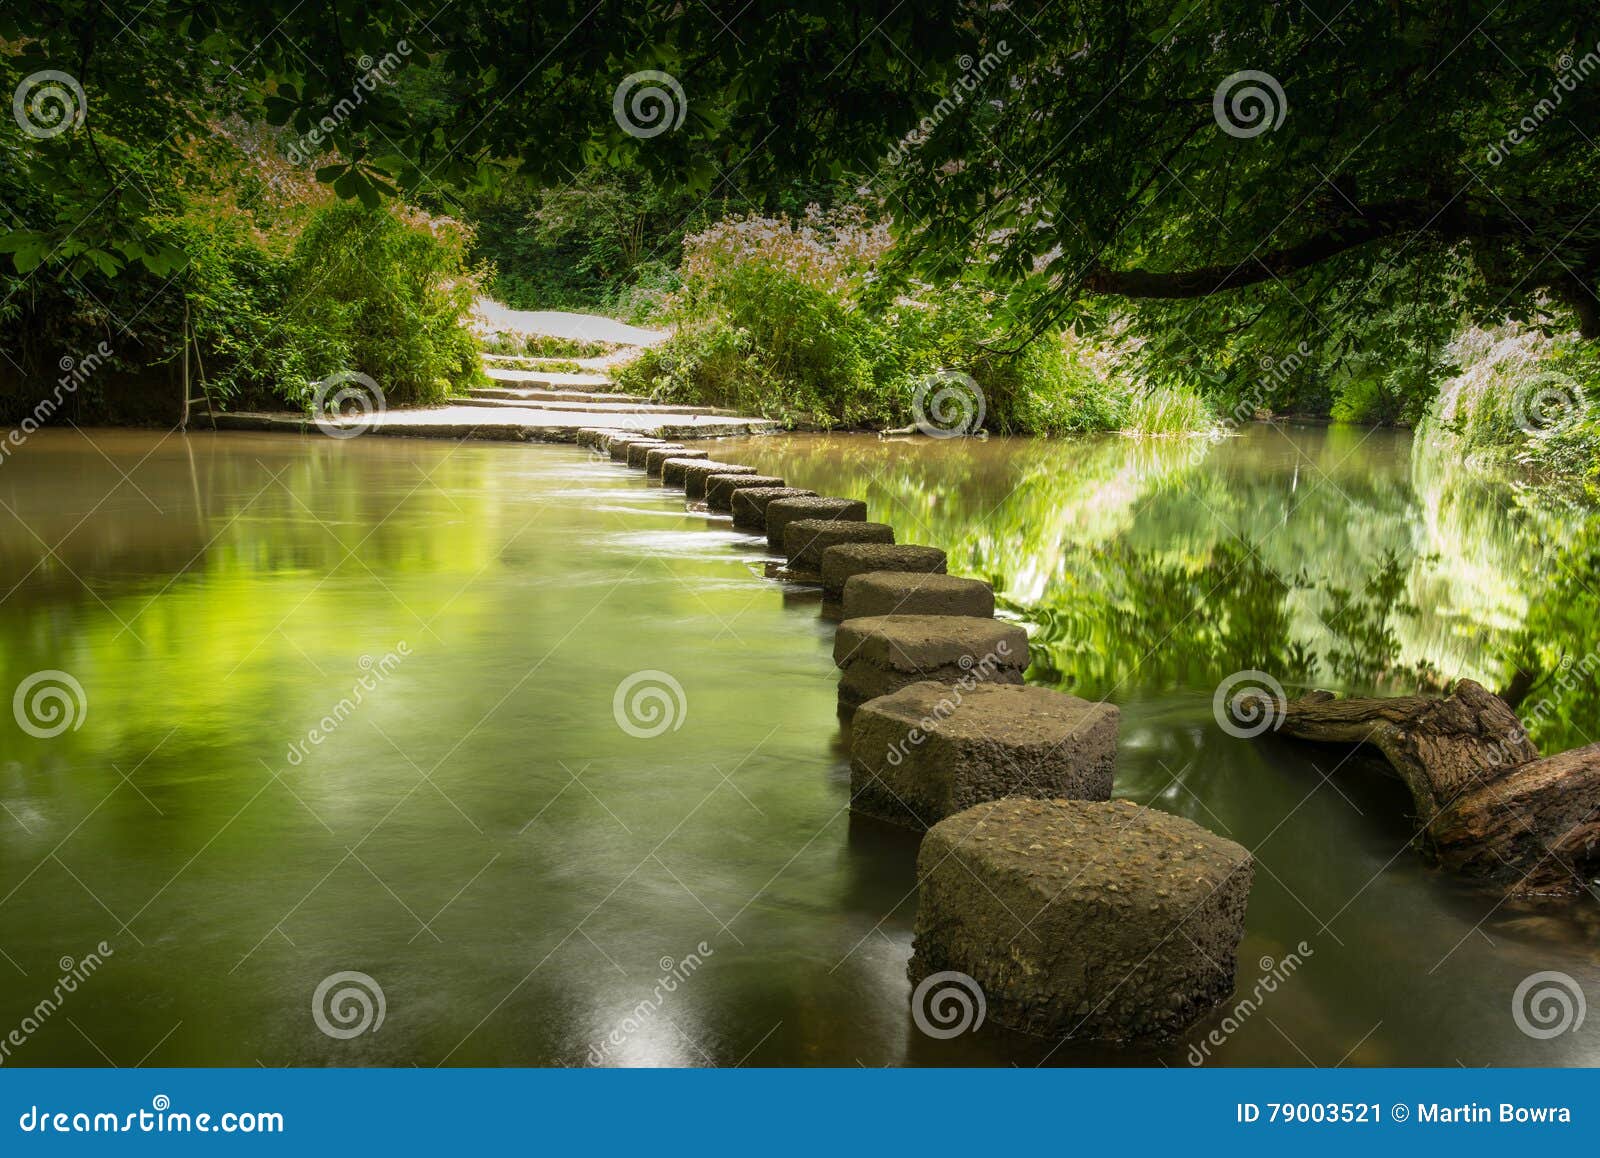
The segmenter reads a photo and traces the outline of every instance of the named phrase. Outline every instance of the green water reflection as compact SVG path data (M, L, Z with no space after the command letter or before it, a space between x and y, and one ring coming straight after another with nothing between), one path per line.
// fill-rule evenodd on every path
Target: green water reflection
M313 438L45 432L0 465L0 641L5 691L42 668L70 672L87 697L79 728L41 740L0 716L0 1034L23 1027L4 1064L1025 1064L1183 1060L1194 1037L1152 1056L1040 1043L993 1029L945 1043L919 1035L906 1010L915 838L849 818L843 741L833 714L832 631L812 597L761 578L764 543L575 448ZM1215 727L1209 698L1219 674L1258 665L1326 684L1343 622L1382 622L1400 649L1361 679L1395 683L1423 659L1444 675L1496 676L1493 643L1522 622L1534 541L1492 489L1445 505L1419 496L1403 437L1332 431L1255 431L1211 448L1117 442L880 443L872 438L807 438L728 445L726 454L830 493L860 494L907 539L948 547L954 570L994 577L1011 607L1038 624L1046 676L1124 705L1119 794L1190 816L1253 847L1261 861L1239 973L1244 984L1303 940L1313 950L1300 972L1211 1056L1223 1064L1441 1063L1566 1064L1600 1061L1591 1030L1542 1043L1516 1031L1511 990L1536 968L1600 983L1591 912L1513 913L1432 873L1407 849L1403 799L1388 780L1282 744L1234 740ZM311 999L321 979L350 969L375 977L386 999L383 1027L343 1041L318 1030ZM612 694L640 669L664 671L684 689L679 725L644 739L617 726ZM1387 559L1419 615L1353 610ZM106 942L112 951L96 974L39 1017L63 968ZM658 1003L651 995L693 954L694 972Z

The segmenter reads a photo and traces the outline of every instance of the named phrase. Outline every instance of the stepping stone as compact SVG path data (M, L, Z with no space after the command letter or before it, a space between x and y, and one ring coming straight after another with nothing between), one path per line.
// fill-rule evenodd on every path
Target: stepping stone
M714 474L709 477L706 483L705 495L708 508L714 511L729 512L732 508L732 496L737 490L749 487L780 488L785 484L782 478L757 474Z
M662 464L669 458L692 459L710 459L709 451L691 449L677 444L667 444L647 449L645 459L646 477L661 478Z
M843 588L842 618L904 614L993 618L995 606L992 587L984 581L941 574L923 574L903 572L867 572L850 577Z
M609 442L607 448L612 459L626 464L630 448L637 443L645 443L651 446L664 445L664 440L651 436L629 435L620 435L612 438Z
M603 442L617 432L609 428L583 428L577 431L575 440L578 445L594 449L598 448L603 449Z
M628 466L643 470L646 462L646 455L650 450L665 446L673 445L659 440L652 441L637 441L629 444L626 459Z
M805 497L816 497L815 492L802 488L780 486L743 488L733 493L731 506L734 526L741 529L765 531L767 523L767 508L771 502L781 499Z
M886 524L841 519L803 519L789 522L784 529L784 550L790 570L815 574L820 572L822 552L838 544L864 542L886 544L894 543L894 529Z
M921 681L861 705L851 724L851 809L919 830L976 804L1009 796L1105 801L1112 796L1120 714L1116 707L1044 688L979 682L969 672L953 685Z
M1231 995L1255 864L1248 850L1189 821L1129 802L1007 799L981 804L938 822L927 833L918 852L919 898L908 974L913 984L946 971L964 973L982 992L990 1021L1047 1037L1126 1041L1164 1039L1178 1033Z
M847 620L840 624L835 639L834 660L844 673L839 686L839 704L846 713L868 700L895 692L910 684L930 680L952 684L971 674L980 682L1021 684L1029 661L1027 634L1021 627L993 619L946 616L892 615Z
M752 467L723 463L709 460L692 465L684 471L684 488L686 496L690 501L705 500L707 481L712 475L725 474L755 475L756 470Z
M916 545L901 545L862 543L852 543L831 547L823 552L821 571L825 599L834 602L841 601L846 581L854 574L873 572L945 573L947 563L946 553L938 548Z
M766 507L765 516L768 545L772 551L782 553L784 549L784 530L788 523L804 519L839 519L855 521L866 521L866 506L864 502L838 498L810 496L773 499Z
M663 460L661 466L661 478L664 485L682 488L685 484L685 474L689 467L699 465L709 459L709 453L701 452L697 455L692 452L688 455L671 457Z

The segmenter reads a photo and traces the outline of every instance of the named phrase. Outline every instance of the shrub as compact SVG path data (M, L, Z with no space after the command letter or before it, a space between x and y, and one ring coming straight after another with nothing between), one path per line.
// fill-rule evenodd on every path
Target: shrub
M1123 423L1129 392L1113 358L1085 340L1056 333L1011 349L987 290L965 281L942 287L915 286L885 305L870 300L875 269L892 247L889 229L852 205L824 212L813 205L799 220L756 216L725 219L685 241L680 287L666 300L660 318L676 328L671 339L649 350L621 372L624 387L662 399L750 410L799 426L898 426L910 423L918 390L941 370L969 374L983 394L986 429L1004 433L1056 433L1116 429Z

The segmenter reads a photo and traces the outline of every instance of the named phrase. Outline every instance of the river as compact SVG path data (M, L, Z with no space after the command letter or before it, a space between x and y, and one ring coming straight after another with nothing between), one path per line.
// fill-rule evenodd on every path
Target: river
M1287 686L1401 687L1421 663L1440 678L1498 676L1495 647L1524 615L1527 535L1507 490L1479 481L1431 494L1400 432L1260 427L1217 443L946 441L807 436L727 443L724 455L826 493L859 496L905 540L946 547L953 571L993 579L1005 608L1035 629L1035 679L1122 706L1118 795L1187 816L1252 848L1259 862L1238 971L1241 998L1281 974L1254 1008L1153 1051L1041 1042L991 1026L949 1041L919 1033L907 1006L916 836L850 817L827 622L813 592L764 579L765 546L627 470L574 447L108 431L40 431L0 465L0 645L7 693L42 671L74 681L64 728L0 716L0 1032L9 1065L634 1064L707 1065L1190 1064L1291 1065L1600 1064L1595 1027L1543 1040L1518 1030L1512 992L1532 972L1558 969L1600 993L1594 902L1545 911L1503 904L1429 868L1410 847L1406 794L1365 761L1222 731L1212 693L1230 672L1263 667ZM313 1000L323 980L352 972L371 979L366 1031L343 1037ZM665 691L658 717L631 715L615 694L626 681Z

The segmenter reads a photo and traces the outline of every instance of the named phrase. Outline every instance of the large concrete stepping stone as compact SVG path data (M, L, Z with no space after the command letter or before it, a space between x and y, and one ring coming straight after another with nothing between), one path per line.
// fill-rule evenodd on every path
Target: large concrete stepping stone
M1105 803L1011 798L978 805L935 824L925 836L918 854L919 898L909 976L914 984L947 970L967 975L983 992L989 1020L1036 1035L1114 1040L1161 1039L1178 1033L1231 994L1255 863L1248 850L1185 819L1123 801Z
M608 447L610 457L614 460L626 463L630 449L635 444L642 443L652 446L664 445L666 440L655 437L632 435L615 436L609 440Z
M684 486L686 497L691 500L705 500L707 481L711 476L719 474L729 474L752 475L758 472L753 467L724 463L708 460L686 468L684 475Z
M946 616L894 615L848 619L840 624L835 638L834 661L844 671L839 687L839 703L847 711L877 696L886 695L926 679L952 684L971 674L980 682L1021 684L1029 661L1027 634L1021 627L994 619Z
M845 584L842 602L843 619L898 614L993 617L995 608L993 589L987 582L942 574L922 574L902 572L869 572L852 576Z
M676 456L662 460L661 480L665 486L682 488L685 484L686 471L692 466L700 465L709 459L709 454L704 454L697 457L692 455Z
M823 552L821 571L825 599L834 602L841 601L845 584L852 575L871 572L945 573L947 564L946 554L942 549L918 545L851 543L831 547Z
M708 508L714 511L731 512L733 494L739 489L759 487L768 488L783 488L785 480L779 477L757 474L713 474L707 479L705 495Z
M969 673L953 685L924 680L862 704L851 723L851 809L920 830L975 804L1010 796L1108 801L1113 787L1120 715L1118 708L1044 688L980 682Z
M710 458L709 451L692 449L675 444L650 448L646 453L645 464L647 477L660 478L662 473L662 464L669 458L696 460L705 460Z
M639 469L644 469L647 455L651 450L670 445L675 445L659 440L652 441L638 441L629 444L626 455L627 465Z
M782 553L784 549L784 532L788 523L805 519L838 519L856 521L866 521L866 504L858 500L816 496L774 499L768 505L765 512L768 544L772 551Z
M868 543L891 544L895 541L893 528L887 524L850 520L828 519L805 519L788 522L784 532L784 552L791 570L813 574L820 573L822 553L828 548L845 543Z
M762 487L742 488L735 492L732 498L733 523L736 528L765 532L767 507L771 502L782 499L805 497L816 497L815 492L801 487Z

